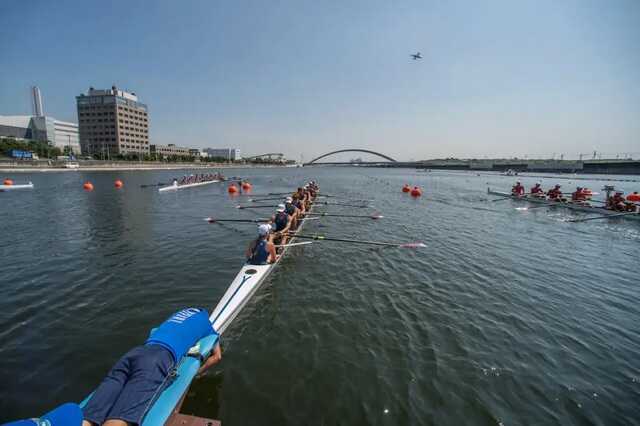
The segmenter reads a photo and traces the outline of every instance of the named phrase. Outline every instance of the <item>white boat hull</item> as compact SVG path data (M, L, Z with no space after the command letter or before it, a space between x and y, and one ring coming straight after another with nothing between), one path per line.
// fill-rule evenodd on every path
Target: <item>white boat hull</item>
M189 184L177 185L171 185L159 188L158 190L159 192L172 191L176 191L182 189L190 188L207 185L215 183L222 182L219 180L210 180L212 181L201 182Z
M28 184L24 184L4 185L0 185L0 191L7 191L25 189L33 189L34 185L30 182Z

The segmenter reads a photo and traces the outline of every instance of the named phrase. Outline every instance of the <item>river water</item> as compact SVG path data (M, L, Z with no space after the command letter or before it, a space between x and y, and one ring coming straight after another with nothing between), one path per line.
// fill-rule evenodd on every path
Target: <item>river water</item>
M253 181L255 194L288 191L308 179L317 179L323 192L350 200L370 199L371 210L327 205L317 210L341 213L382 213L383 220L331 218L309 221L305 232L382 241L423 241L425 249L381 248L324 242L294 248L223 336L223 361L193 385L185 407L189 412L222 420L225 426L250 424L511 425L536 424L637 425L640 405L640 222L618 218L571 224L565 220L582 215L559 209L515 210L523 204L486 195L487 186L507 191L514 178L485 174L346 167L228 170ZM242 265L244 248L255 233L254 225L208 225L202 218L264 218L266 211L235 209L242 197L230 198L222 184L164 194L139 185L167 181L174 171L141 172L49 173L15 175L15 181L32 180L35 190L0 194L0 420L36 416L64 401L79 401L91 391L121 354L145 340L149 330L179 308L195 305L213 307ZM422 186L424 195L416 200L399 191L404 183ZM615 182L625 191L640 190L640 182ZM605 181L578 181L598 191ZM91 180L96 188L92 193L81 190L83 181ZM112 188L117 177L126 182L122 191ZM567 190L577 183L565 179L559 181ZM553 178L542 178L545 188L557 181ZM527 188L535 178L522 178Z

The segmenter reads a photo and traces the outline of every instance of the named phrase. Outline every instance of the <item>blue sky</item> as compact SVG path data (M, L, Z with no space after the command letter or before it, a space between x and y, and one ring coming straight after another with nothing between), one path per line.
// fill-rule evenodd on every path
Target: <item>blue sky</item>
M76 121L75 96L91 87L104 88L113 84L137 93L150 108L151 142L203 147L238 146L244 153L283 152L296 159L343 148L365 148L380 151L399 159L513 156L546 157L563 153L568 157L596 150L610 154L633 152L640 158L640 1L402 1L179 1L54 1L4 0L0 2L0 116L30 113L29 86L36 83L42 90L47 114L66 120ZM408 54L421 50L424 60L413 62Z

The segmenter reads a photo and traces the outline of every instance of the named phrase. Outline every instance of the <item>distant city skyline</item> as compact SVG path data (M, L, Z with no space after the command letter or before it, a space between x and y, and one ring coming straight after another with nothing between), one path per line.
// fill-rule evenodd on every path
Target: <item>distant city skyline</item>
M410 1L399 5L384 1L346 2L214 3L202 0L177 3L165 0L142 5L118 0L107 3L72 1L61 4L30 0L0 3L0 38L4 41L0 57L0 115L29 115L32 110L32 86L39 86L48 115L77 123L75 96L90 87L105 88L113 86L138 93L149 107L150 143L200 147L237 147L246 155L283 151L289 158L306 160L340 148L363 148L381 152L400 160L453 157L576 157L581 153L589 157L594 150L608 155L631 153L640 158L640 25L640 2L631 0L606 3L535 1L452 2ZM413 60L410 55L420 51L423 59ZM108 34L95 28L111 28Z

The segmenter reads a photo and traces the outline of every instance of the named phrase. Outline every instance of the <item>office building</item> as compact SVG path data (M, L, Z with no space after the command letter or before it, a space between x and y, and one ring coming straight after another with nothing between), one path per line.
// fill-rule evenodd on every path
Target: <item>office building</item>
M55 146L63 152L67 146L74 154L80 154L81 151L79 141L78 125L74 123L61 121L52 117L44 116L30 116L0 116L0 137L10 137L27 141L31 140L35 141L48 142L50 146Z
M82 94L76 97L79 123L80 142L83 154L92 155L107 155L146 154L150 153L149 144L149 128L148 109L145 104L140 103L136 94L120 90L115 85L111 89L101 90L90 88L86 95Z
M158 159L162 158L166 158L172 156L186 157L190 156L191 149L184 147L179 147L174 144L162 145L155 145L150 145L150 154Z
M240 160L241 158L240 150L236 148L216 148L218 149L211 148L207 148L203 150L211 158L222 158L228 161L233 161Z

